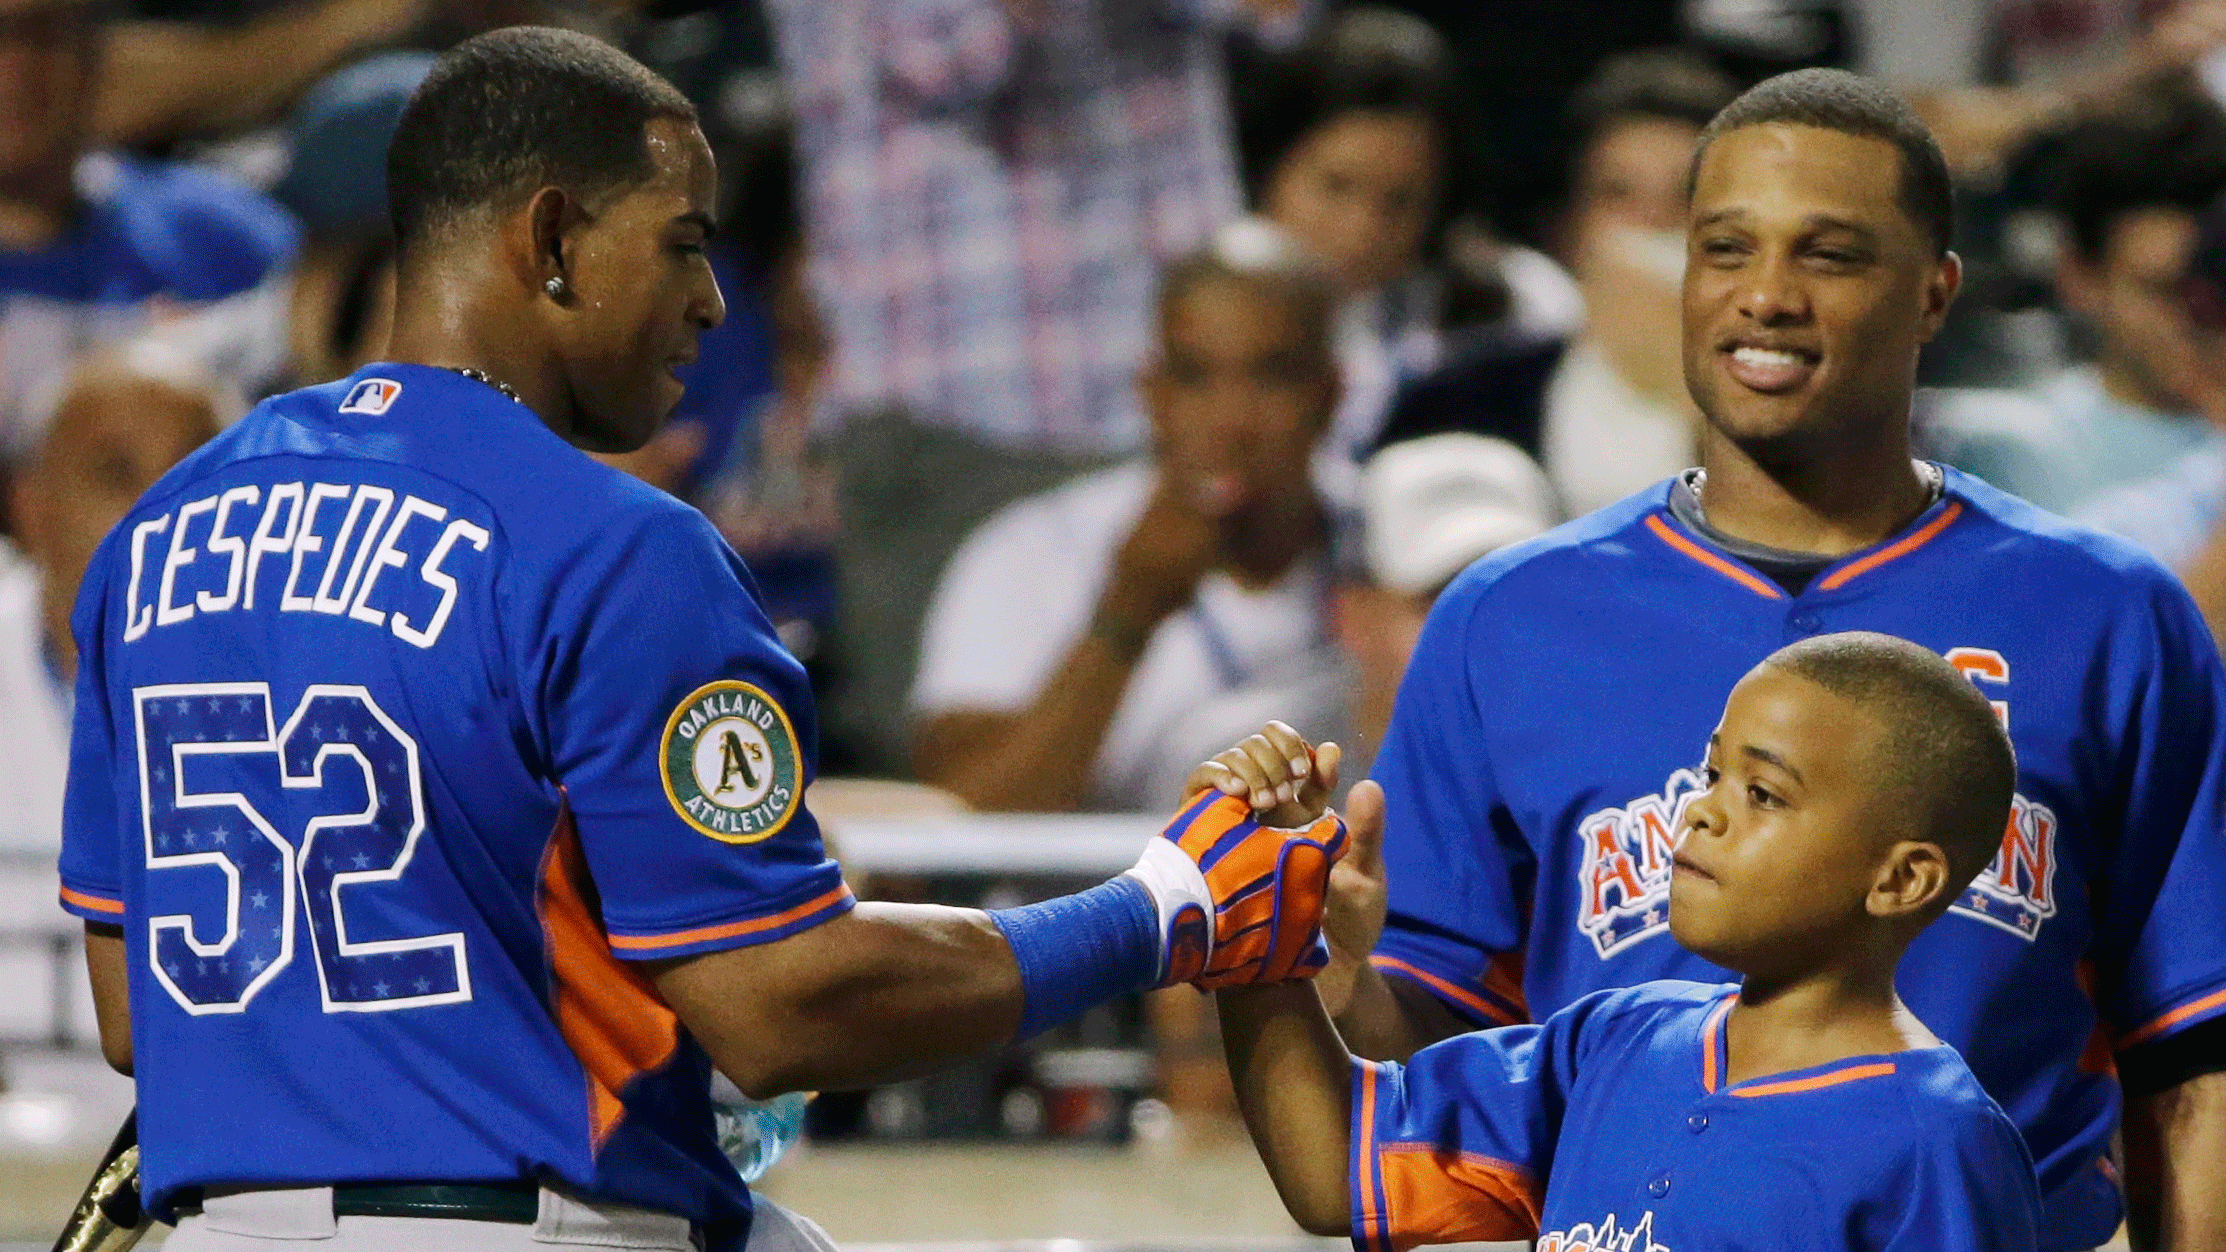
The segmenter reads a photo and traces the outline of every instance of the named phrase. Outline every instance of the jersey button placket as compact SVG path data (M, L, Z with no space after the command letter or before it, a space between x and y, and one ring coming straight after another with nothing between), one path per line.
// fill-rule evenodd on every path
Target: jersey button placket
M1785 637L1790 642L1812 636L1820 632L1824 624L1820 616L1809 609L1801 608L1790 613L1787 619Z
M1696 1112L1689 1115L1686 1120L1686 1124L1690 1132L1697 1135L1707 1131L1709 1124L1709 1118L1705 1112Z
M1670 1191L1672 1184L1670 1176L1666 1173L1653 1178L1647 1185L1646 1189L1649 1195L1657 1199L1665 1198Z

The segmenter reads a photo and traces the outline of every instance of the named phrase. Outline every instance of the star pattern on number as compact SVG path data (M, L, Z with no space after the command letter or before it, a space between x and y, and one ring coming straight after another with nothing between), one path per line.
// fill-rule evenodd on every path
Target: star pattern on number
M250 712L254 709L254 701L252 697L244 696L237 697L238 710L243 713Z
M247 967L251 974L259 974L271 963L258 956L250 959L247 963Z
M321 725L311 724L310 731L312 738L320 742L324 740L325 736L325 730Z
M151 768L150 774L156 782L167 782L169 777L169 769L165 766L158 764Z
M217 846L223 846L227 843L229 831L226 827L220 825L211 831L211 842Z
M267 907L269 898L266 892L258 890L249 897L252 908L259 910Z
M380 999L384 999L389 997L391 989L390 985L382 981L374 984L373 987L374 996Z
M220 698L211 696L207 702L210 713L220 712L222 707L222 702Z
M183 833L183 840L186 846L190 848L194 848L199 846L199 836L193 831L190 828Z
M192 706L190 701L182 698L174 701L174 709L178 714L183 715L189 714L192 710Z
M431 986L430 980L421 977L413 981L412 985L420 996L428 993Z
M362 853L357 853L351 858L353 864L356 869L366 869L370 864L370 857Z
M379 730L375 725L366 727L365 732L366 741L373 744L378 744L381 740L381 735Z

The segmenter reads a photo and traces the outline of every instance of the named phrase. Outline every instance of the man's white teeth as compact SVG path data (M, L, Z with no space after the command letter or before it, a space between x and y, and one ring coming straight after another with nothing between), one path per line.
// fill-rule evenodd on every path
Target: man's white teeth
M1805 359L1798 353L1745 346L1734 350L1733 357L1743 364L1767 367L1795 367L1805 363Z

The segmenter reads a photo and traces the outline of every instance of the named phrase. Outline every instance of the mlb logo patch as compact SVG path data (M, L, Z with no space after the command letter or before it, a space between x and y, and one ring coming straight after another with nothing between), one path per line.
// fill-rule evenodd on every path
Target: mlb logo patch
M375 378L361 380L353 387L339 407L338 412L383 415L400 395L403 387L397 381Z

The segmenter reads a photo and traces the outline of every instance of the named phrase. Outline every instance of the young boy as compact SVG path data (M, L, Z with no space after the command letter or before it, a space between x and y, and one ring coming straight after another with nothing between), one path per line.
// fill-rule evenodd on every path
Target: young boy
M1354 1060L1303 982L1222 991L1219 1003L1235 1088L1253 1137L1290 1212L1310 1232L1350 1234L1360 1252L1401 1252L1418 1244L1538 1238L1538 1252L1684 1252L1739 1247L2010 1252L2034 1248L2039 1201L2033 1167L2019 1133L1950 1049L1900 1004L1893 979L1906 944L1968 885L1998 848L2016 776L2010 743L1985 698L1938 655L1883 634L1851 633L1812 638L1776 652L1736 685L1707 749L1707 791L1692 803L1675 857L1669 926L1685 947L1745 976L1739 987L1665 981L1589 995L1542 1023L1467 1034L1424 1049L1404 1065ZM1311 763L1258 736L1194 774L1194 783L1298 810L1335 782L1330 744ZM1349 802L1355 812L1383 801L1374 783L1360 783Z

